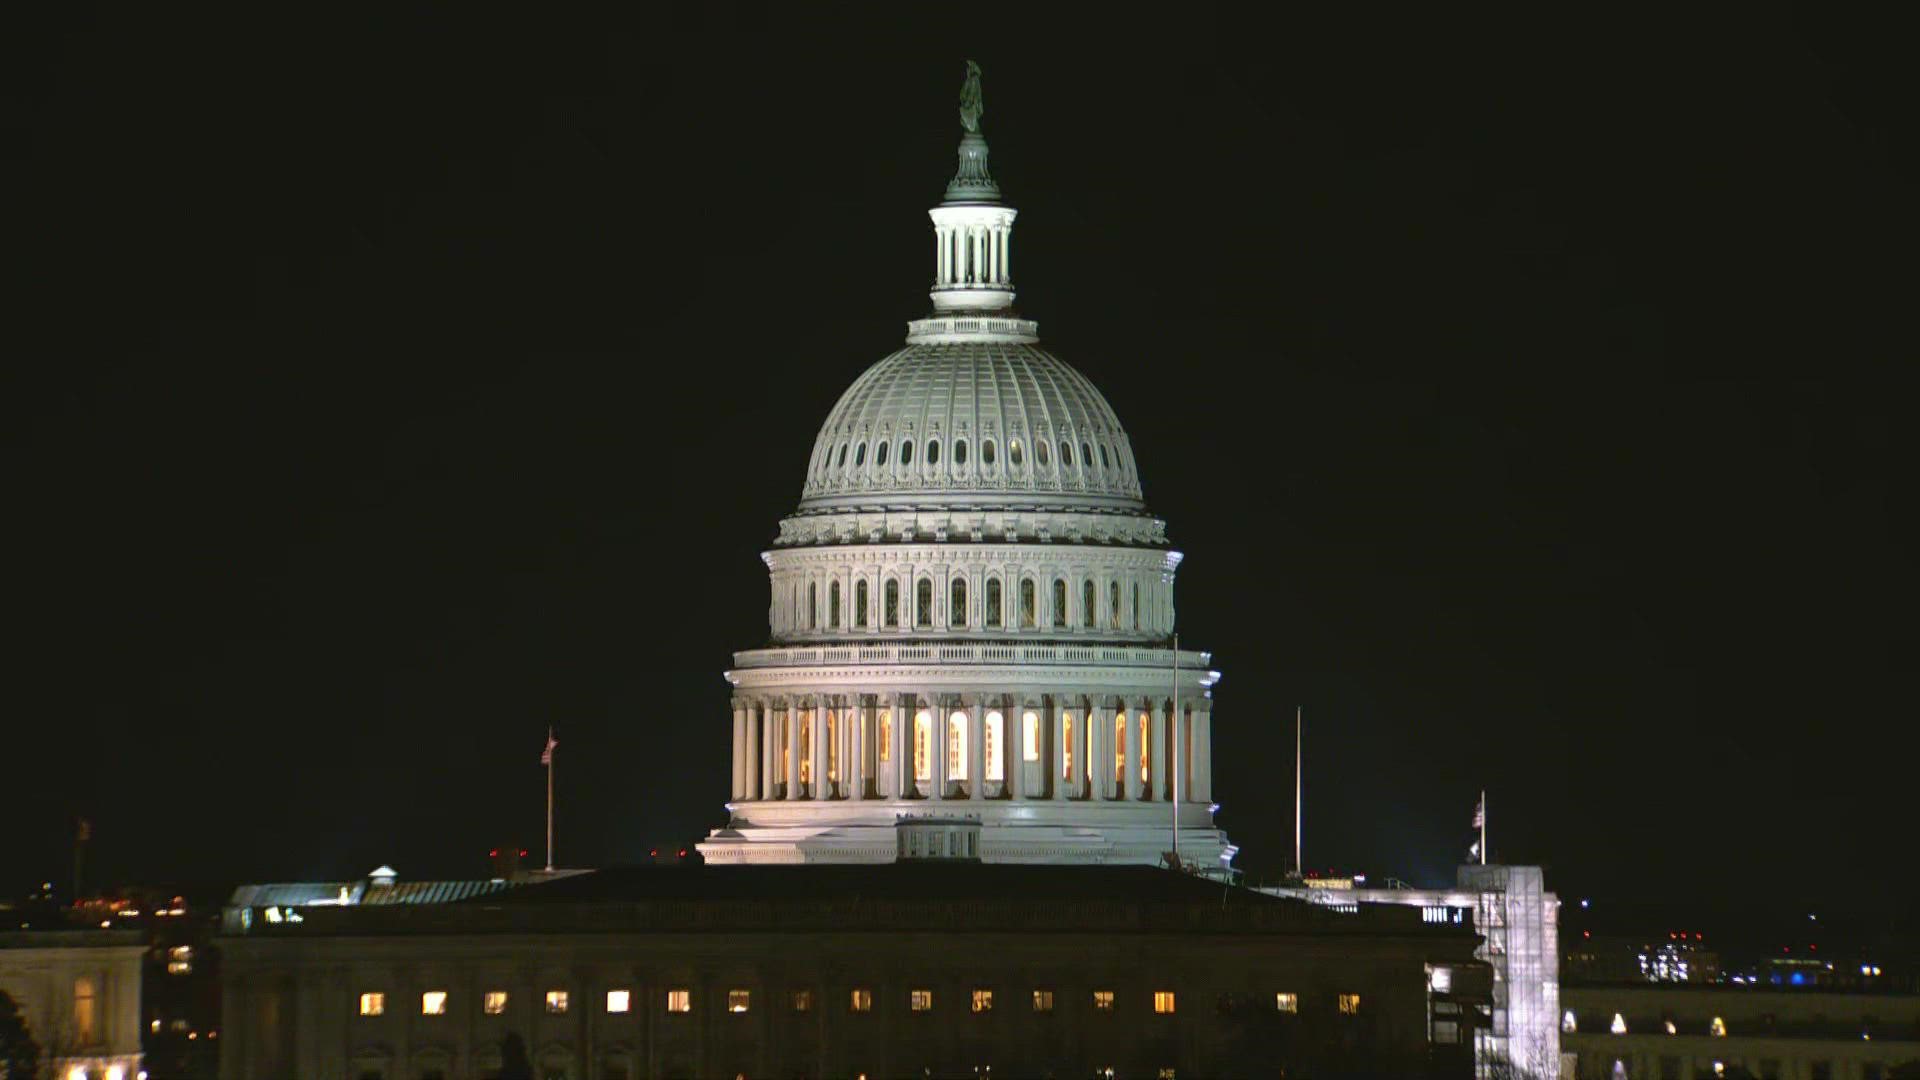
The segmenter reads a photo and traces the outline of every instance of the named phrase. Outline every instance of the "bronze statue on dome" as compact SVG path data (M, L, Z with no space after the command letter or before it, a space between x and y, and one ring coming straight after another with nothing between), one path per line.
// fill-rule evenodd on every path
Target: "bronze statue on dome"
M979 129L979 119L984 111L980 81L981 69L975 61L966 60L967 74L960 96L959 113L963 128L970 133L977 133Z

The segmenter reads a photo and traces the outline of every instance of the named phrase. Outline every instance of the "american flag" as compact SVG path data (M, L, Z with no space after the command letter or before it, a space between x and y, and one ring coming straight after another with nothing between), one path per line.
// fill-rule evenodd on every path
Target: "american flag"
M542 752L540 761L543 766L551 766L552 762L553 751L557 746L557 741L553 736L551 728L550 728L548 737Z

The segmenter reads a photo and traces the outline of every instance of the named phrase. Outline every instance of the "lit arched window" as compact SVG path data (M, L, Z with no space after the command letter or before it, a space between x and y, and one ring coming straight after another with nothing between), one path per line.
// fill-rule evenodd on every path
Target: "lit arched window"
M1128 715L1123 711L1116 711L1114 719L1115 727L1113 742L1114 755L1113 772L1113 779L1117 792L1124 789L1127 760L1128 730Z
M840 582L836 580L830 583L829 594L829 627L833 629L840 629L841 607L841 589Z
M808 587L808 594L807 609L808 613L807 622L809 629L819 629L817 603L817 583L809 582Z
M940 444L938 440L929 439L927 443L926 457L928 466L939 464L940 450Z
M877 733L876 760L882 764L892 760L892 734L891 709L878 709L875 714L875 725Z
M1004 715L998 710L987 712L984 728L985 780L992 782L1004 782L1006 773L1003 751L1004 747Z
M982 455L982 464L991 467L996 463L996 450L994 441L990 439L983 440L981 451Z
M876 444L876 466L885 466L888 461L890 444L886 442L880 442Z
M1149 718L1146 712L1136 713L1138 730L1136 742L1141 781L1143 785L1149 782L1150 751L1149 746Z
M1110 628L1117 630L1123 627L1121 607L1121 587L1118 581L1111 581L1109 584Z
M1020 591L1021 627L1029 629L1035 628L1037 624L1037 589L1033 579L1025 578L1020 581Z
M866 450L866 443L863 441L857 444L854 453L854 464L856 468L860 467L864 465Z
M947 776L949 780L966 780L969 776L969 762L967 740L968 715L964 712L956 711L949 715L947 726L948 765Z
M914 776L917 781L930 781L932 725L931 713L927 710L921 710L916 713L914 723Z
M1094 627L1096 622L1097 608L1094 582L1090 579L1083 580L1082 599L1082 622L1084 627L1089 628Z
M855 589L854 616L854 625L859 628L865 628L868 623L869 586L867 580L863 579L856 582Z
M921 577L916 585L915 625L919 627L930 627L932 622L933 592L931 578Z
M954 464L963 465L967 464L968 445L966 439L955 439L953 449Z
M889 578L884 585L883 610L885 626L889 628L898 628L900 624L899 609L900 595L900 585L897 579Z
M956 577L952 582L950 591L949 626L965 628L968 622L967 586L964 578Z
M1010 465L1015 468L1023 466L1023 450L1021 441L1017 439L1010 439L1008 448Z
M909 467L912 463L913 453L913 442L903 440L900 445L899 460L900 465Z
M1022 714L1022 760L1028 762L1036 762L1040 760L1040 738L1039 717L1035 711L1027 710Z
M1053 587L1053 624L1055 628L1065 628L1069 625L1068 621L1067 600L1067 588L1064 579L1056 578Z
M1062 741L1061 752L1062 768L1061 781L1072 782L1075 778L1075 762L1074 758L1075 736L1075 723L1072 713L1062 710Z
M984 623L989 628L1001 627L1003 614L1002 609L1003 600L1001 578L991 576L986 582Z

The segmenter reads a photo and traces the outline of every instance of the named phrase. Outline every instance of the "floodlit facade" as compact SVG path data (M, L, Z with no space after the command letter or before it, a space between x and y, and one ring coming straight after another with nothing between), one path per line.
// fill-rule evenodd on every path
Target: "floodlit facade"
M1129 438L1109 404L1086 378L1038 344L1037 324L1015 313L1011 253L1015 214L990 176L976 106L960 145L958 171L931 215L935 241L931 315L909 322L905 346L859 375L826 417L807 463L800 502L763 558L770 573L769 646L734 654L730 820L698 846L708 863L887 862L895 857L894 819L905 814L963 813L981 823L980 857L987 862L1160 863L1177 827L1180 856L1206 870L1225 870L1235 850L1213 823L1211 768L1212 689L1220 678L1206 652L1173 652L1175 574L1181 558L1145 504Z
M140 1003L141 964L147 948L136 931L90 930L29 930L0 933L0 988L18 1005L29 1034L40 1047L42 1066L48 1076L92 1080L134 1080L141 1076Z
M1350 881L1329 889L1319 882L1260 889L1268 894L1312 901L1341 910L1357 911L1362 904L1384 903L1420 907L1428 922L1470 921L1484 937L1476 955L1490 965L1493 974L1491 1012L1487 1023L1474 1026L1474 1058L1477 1076L1550 1078L1571 1072L1571 1059L1562 1057L1557 895L1545 890L1542 868L1526 866L1470 865L1459 867L1454 890L1353 888Z

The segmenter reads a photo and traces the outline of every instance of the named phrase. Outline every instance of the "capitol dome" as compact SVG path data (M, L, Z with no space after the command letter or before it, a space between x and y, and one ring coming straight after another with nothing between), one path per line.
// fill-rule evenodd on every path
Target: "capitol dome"
M733 768L728 822L698 846L709 863L889 862L897 856L896 825L931 814L975 823L979 856L987 862L1158 863L1169 849L1191 864L1225 870L1236 851L1212 820L1211 693L1220 677L1206 653L1177 648L1173 582L1182 557L1145 505L1131 444L1111 406L1087 378L1039 346L1038 325L1014 312L1010 251L1015 213L988 173L976 67L969 70L957 173L930 215L935 233L931 315L908 322L905 346L861 373L832 408L814 443L798 506L783 518L772 548L762 553L770 587L767 646L734 653Z
M1016 330L1033 326L1023 319L928 319L914 324L917 337L942 337L940 341L915 341L871 367L852 384L829 415L816 440L803 491L802 511L907 502L991 506L1050 504L1144 512L1131 445L1114 412L1092 383L1060 359L1020 337ZM989 321L1009 324L1004 331L964 337L944 324ZM926 322L943 324L939 332L923 329Z

